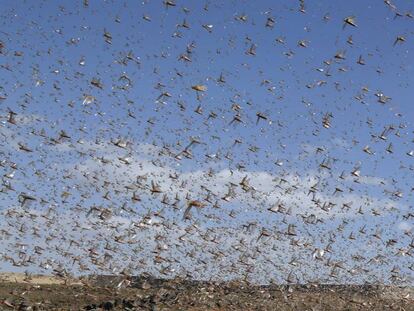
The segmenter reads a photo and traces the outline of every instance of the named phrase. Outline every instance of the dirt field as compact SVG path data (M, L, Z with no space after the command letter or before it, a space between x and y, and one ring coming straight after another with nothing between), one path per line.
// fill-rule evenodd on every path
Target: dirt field
M261 286L248 286L238 283L215 284L211 283L173 280L169 281L145 279L135 279L129 284L121 278L106 278L102 277L81 282L77 281L68 285L61 280L54 277L34 276L31 280L25 279L24 275L12 274L2 274L0 278L4 280L0 284L0 310L217 310L373 310L414 310L414 292L412 288L399 288L364 286Z

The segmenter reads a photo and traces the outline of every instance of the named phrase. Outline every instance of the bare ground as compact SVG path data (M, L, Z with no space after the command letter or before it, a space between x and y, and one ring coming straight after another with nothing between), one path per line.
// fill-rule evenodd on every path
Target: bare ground
M278 286L253 286L242 283L220 283L198 282L179 280L163 280L136 278L126 283L123 278L105 277L90 278L82 281L76 280L69 281L54 277L46 276L33 276L30 280L20 274L0 274L0 310L195 310L340 310L414 310L414 290L410 288L389 287L381 286L340 286L324 285Z

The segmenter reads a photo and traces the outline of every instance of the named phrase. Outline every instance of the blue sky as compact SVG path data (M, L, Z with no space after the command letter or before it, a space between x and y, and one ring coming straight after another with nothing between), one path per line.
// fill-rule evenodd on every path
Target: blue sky
M390 265L367 265L369 272L362 273L356 281L365 281L376 275L379 281L388 281L393 264L399 267L410 283L409 256L395 255L399 248L409 248L412 219L403 217L412 211L413 158L406 154L413 150L411 92L413 81L413 20L408 13L414 9L411 1L395 1L396 10L381 1L305 1L305 12L300 12L300 1L176 1L176 6L165 6L162 1L89 1L87 8L81 1L21 2L4 1L2 5L0 40L4 46L0 59L1 122L3 174L15 173L13 178L3 177L16 189L0 194L2 212L18 207L18 193L30 193L40 199L29 208L43 214L50 206L69 219L66 223L70 231L73 212L82 223L90 206L97 205L110 209L124 223L161 210L167 222L174 222L171 238L192 224L182 221L184 198L178 211L165 206L145 189L138 190L144 201L131 207L137 214L129 214L120 209L123 203L130 205L131 192L124 187L146 173L168 193L170 200L187 192L195 199L205 195L204 184L220 197L226 193L230 182L238 183L246 175L257 191L245 193L239 186L231 202L220 201L220 210L209 206L201 212L193 212L193 221L203 228L234 228L230 239L237 240L245 223L258 222L247 253L257 247L267 250L273 245L276 249L268 254L272 259L284 253L286 258L280 261L280 272L271 277L281 281L292 270L303 281L316 278L331 282L324 269L327 259L305 264L313 249L327 247L329 235L336 234L332 259L345 260L350 248L369 259L383 253ZM1 226L12 233L0 252L12 252L14 239L26 241L32 246L43 241L48 234L47 228L39 238L15 231L6 220ZM277 239L278 231L284 232L288 223L298 226L300 240L312 240L311 247L288 247L290 238ZM322 211L307 193L317 181L321 203L337 204L331 211ZM189 143L191 137L198 137L202 144L192 147L193 158L178 160L174 157ZM382 241L363 234L350 241L347 236L365 226L373 233L382 230ZM266 209L280 201L292 209L290 214L271 214ZM255 243L262 227L275 233L264 245ZM325 221L314 226L305 225L301 218L314 213ZM7 123L8 109L15 111L19 122L15 125ZM202 247L214 247L195 240L195 254L203 257ZM272 268L260 257L252 261L264 271ZM110 143L118 138L130 142L125 150ZM61 129L71 136L54 145L50 138L58 139ZM190 87L197 84L205 85L208 91L198 94ZM237 113L233 105L238 105L243 123L231 122ZM31 154L20 151L17 143L23 143L34 150ZM325 114L332 114L330 128L322 127ZM44 256L58 260L60 253L49 249ZM383 141L378 135L388 126L394 127ZM298 266L287 264L294 257L302 258L304 263ZM354 16L357 27L344 24L344 18ZM126 246L121 254L133 261L133 252ZM129 155L133 164L125 166L118 159ZM182 179L175 182L168 178L169 173L179 173ZM339 281L349 282L353 279L344 271ZM321 169L322 161L330 161L332 170ZM397 239L396 246L386 247L386 239ZM110 165L99 163L99 156L111 159ZM356 179L350 172L360 167L361 177ZM378 93L389 97L386 103L378 102ZM350 211L341 210L340 205L352 202ZM102 89L92 85L92 79L100 79ZM194 272L195 264L178 262ZM266 115L267 119L256 122L258 112ZM95 97L93 103L83 103L87 95ZM153 273L160 270L149 262L147 266ZM268 17L274 20L273 27L265 27ZM110 192L111 200L101 199L106 190ZM223 242L223 252L230 255L231 250ZM266 281L266 273L261 272L257 279ZM3 269L15 269L5 260ZM105 41L105 32L112 37L110 44ZM393 43L399 35L407 41ZM77 267L68 265L67 270L78 272ZM234 139L241 139L244 143L234 146ZM62 192L69 192L70 196L63 201ZM349 271L357 263L349 259ZM91 229L85 243L96 233ZM394 153L385 151L391 142ZM169 254L173 257L179 253L173 248ZM202 108L203 114L194 113L198 106ZM246 53L254 45L255 55ZM186 55L192 61L184 61L180 55ZM367 145L374 155L363 151ZM344 231L337 229L345 220ZM338 186L344 192L333 194ZM77 205L83 208L82 212L74 211ZM365 214L356 213L361 205ZM360 56L366 65L357 64ZM226 82L217 82L221 74ZM374 217L372 209L382 214ZM207 176L211 168L216 175ZM151 252L152 244L143 249ZM110 183L105 191L103 181ZM82 255L82 248L73 251ZM217 118L208 117L213 111ZM40 205L41 198L48 202Z

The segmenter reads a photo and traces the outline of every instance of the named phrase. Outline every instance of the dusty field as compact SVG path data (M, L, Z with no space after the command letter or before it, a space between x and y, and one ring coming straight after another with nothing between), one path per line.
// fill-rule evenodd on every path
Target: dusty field
M414 290L405 288L346 286L274 286L268 287L248 286L241 284L215 284L203 282L146 280L135 279L126 289L120 278L108 280L107 278L91 279L86 282L78 282L65 285L62 280L52 277L38 276L26 281L23 275L3 275L3 280L0 284L0 310L217 310L371 310L414 310Z
M6 282L11 283L24 283L31 284L46 285L59 284L63 284L65 283L63 279L58 278L54 276L34 275L33 275L29 277L23 274L17 273L0 273L0 282L2 283ZM73 280L72 285L76 284L81 285L79 284L83 284L77 280Z

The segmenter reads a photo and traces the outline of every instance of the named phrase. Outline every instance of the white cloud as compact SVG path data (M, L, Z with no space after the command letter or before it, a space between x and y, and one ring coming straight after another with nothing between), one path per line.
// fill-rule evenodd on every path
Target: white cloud
M126 185L134 183L138 175L147 175L145 183L148 190L152 181L156 182L171 199L177 195L182 199L187 195L194 199L201 200L207 196L207 191L211 191L214 200L218 200L221 205L228 204L221 199L226 195L231 187L234 193L230 201L232 205L242 206L244 211L264 211L277 202L283 203L287 208L291 207L293 215L313 214L320 218L341 217L360 217L357 211L361 206L365 213L372 208L384 212L397 205L401 208L406 208L403 204L394 202L388 198L371 196L365 193L349 192L338 193L333 196L333 189L323 187L324 181L327 185L332 181L330 175L324 172L311 171L301 174L287 172L282 175L277 175L262 171L232 171L228 169L222 169L212 173L206 168L197 170L182 172L175 166L175 161L168 157L163 158L157 162L153 161L161 150L161 148L148 144L138 145L135 152L128 153L130 165L121 164L119 158L127 154L125 150L115 147L102 153L105 158L112 160L111 164L101 164L98 160L88 159L77 166L80 179L84 180L84 172L96 173L111 180L122 189ZM359 184L376 185L387 182L381 178L368 176L359 177ZM244 177L248 180L249 190L245 191L240 184ZM310 188L319 182L319 185L313 201L313 195L309 192ZM331 210L323 209L323 204L333 203ZM150 196L149 191L141 191L143 196ZM344 204L350 205L342 209ZM177 179L169 178L176 175ZM256 207L260 201L260 208ZM103 146L102 151L106 150Z
M413 228L413 224L409 223L405 221L398 223L398 229L400 229L402 231L411 231Z

